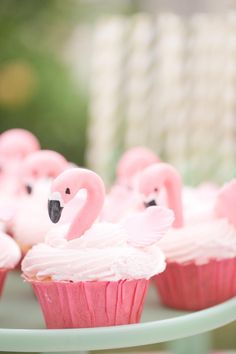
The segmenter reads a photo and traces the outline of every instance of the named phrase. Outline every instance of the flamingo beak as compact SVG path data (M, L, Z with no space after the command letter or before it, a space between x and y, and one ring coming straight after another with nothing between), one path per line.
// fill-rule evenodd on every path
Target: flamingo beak
M147 202L144 202L145 209L146 208L147 208L151 206L157 206L157 203L155 199L153 199Z
M28 184L26 184L25 187L27 194L32 194L32 192L33 188L32 185Z
M59 199L58 196L53 195L49 198L48 203L48 213L50 218L53 223L57 223L60 219L62 212L63 208L63 204L59 195Z

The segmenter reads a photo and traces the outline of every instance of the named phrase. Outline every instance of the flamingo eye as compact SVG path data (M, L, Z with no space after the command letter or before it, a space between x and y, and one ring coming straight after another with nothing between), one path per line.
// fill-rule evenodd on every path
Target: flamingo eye
M154 192L158 192L158 188L154 188Z
M71 194L70 190L71 189L67 188L66 187L65 194Z

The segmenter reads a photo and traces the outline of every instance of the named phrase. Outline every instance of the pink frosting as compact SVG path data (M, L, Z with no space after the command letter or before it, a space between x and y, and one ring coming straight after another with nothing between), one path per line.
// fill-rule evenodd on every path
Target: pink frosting
M165 259L164 255L156 245L140 249L132 246L127 243L127 234L123 227L118 227L114 224L105 223L99 224L93 224L92 228L80 237L68 241L63 237L55 234L55 229L52 234L48 236L46 242L35 246L28 252L22 263L22 269L26 277L41 280L49 278L53 280L80 281L92 281L96 280L101 281L105 280L116 281L122 279L132 279L149 278L153 275L162 272L165 268Z
M166 208L156 207L148 208L144 213L133 215L124 220L120 224L104 223L96 223L82 235L69 241L65 238L68 228L65 227L52 230L46 237L45 243L39 244L33 247L27 254L22 263L22 269L26 277L41 280L49 278L53 280L87 281L92 280L105 280L114 281L122 279L139 279L144 278L148 279L155 274L162 272L165 268L165 257L157 245L158 240L165 234L170 227L173 221L173 213Z
M198 223L198 224L186 226L184 228L176 229L171 229L168 233L158 244L165 254L168 261L175 262L182 264L185 264L189 262L193 262L196 264L204 264L211 260L218 260L236 257L236 230L234 226L228 222L227 218L221 219L213 218L207 221Z
M165 253L168 260L173 262L184 263L193 262L197 264L204 264L211 260L221 260L236 257L236 218L235 214L236 206L236 179L224 185L218 192L216 188L205 189L205 193L198 193L198 189L193 192L192 199L194 206L192 216L188 213L186 222L184 227L178 230L174 229L170 230L166 237L161 240L159 245Z

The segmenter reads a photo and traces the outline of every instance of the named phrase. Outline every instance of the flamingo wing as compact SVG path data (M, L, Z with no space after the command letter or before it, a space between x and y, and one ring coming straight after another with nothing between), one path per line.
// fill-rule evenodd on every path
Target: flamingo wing
M129 216L123 220L122 225L125 229L128 235L128 243L136 247L143 247L151 245L155 243L163 237L167 232L171 226L174 220L174 215L173 211L164 207L158 206L154 206L146 209L144 212L135 214Z

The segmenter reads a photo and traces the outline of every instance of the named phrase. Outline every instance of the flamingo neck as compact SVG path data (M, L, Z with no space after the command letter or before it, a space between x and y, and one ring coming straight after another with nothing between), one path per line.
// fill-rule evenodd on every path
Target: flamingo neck
M87 193L87 197L85 202L83 206L76 215L73 220L67 234L67 239L70 240L79 237L84 234L86 230L90 228L97 218L103 206L105 197L105 193L103 184L100 179L96 180L90 182L88 177L88 179L83 181L85 182L81 184L77 191L77 192L81 189L86 189Z
M183 227L183 217L182 202L181 189L182 189L181 185L181 181L177 179L176 179L171 178L167 179L165 184L166 186L168 202L168 207L174 211L175 215L175 220L173 224L174 227L179 228Z

